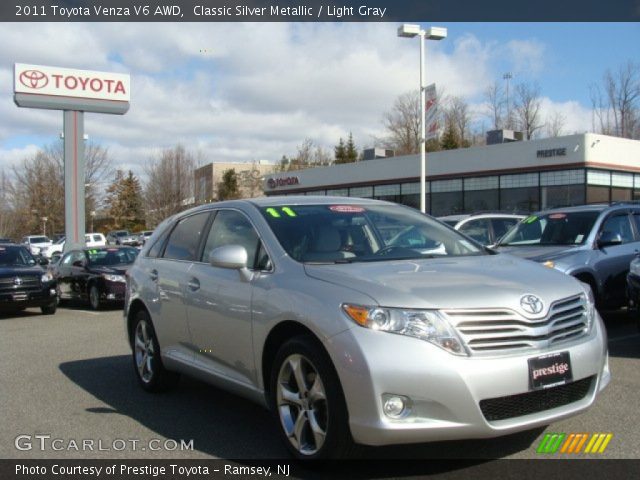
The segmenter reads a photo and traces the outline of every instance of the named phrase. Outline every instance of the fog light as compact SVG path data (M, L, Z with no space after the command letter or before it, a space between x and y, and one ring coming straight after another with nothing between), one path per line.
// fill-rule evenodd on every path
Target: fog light
M107 299L110 300L115 300L116 296L114 295L116 294L111 293L107 294Z
M410 400L406 397L397 395L386 395L383 399L383 411L388 417L396 419L405 416L409 411L410 404Z
M56 296L57 294L56 290L54 289L50 289L50 296Z

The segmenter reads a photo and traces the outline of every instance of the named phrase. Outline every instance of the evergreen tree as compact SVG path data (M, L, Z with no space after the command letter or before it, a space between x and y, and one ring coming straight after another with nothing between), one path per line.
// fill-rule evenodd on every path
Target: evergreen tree
M450 150L457 149L461 147L461 142L456 128L454 122L448 119L446 125L446 127L441 139L441 146L443 150Z
M346 163L346 148L343 140L341 136L338 144L334 148L335 164L339 164Z
M358 154L357 149L354 142L352 133L350 131L347 143L345 149L345 163L352 163L358 161Z
M218 183L218 201L241 198L241 194L239 190L237 172L236 174L235 169L229 169L224 172L223 176L222 181Z
M122 170L117 170L114 180L107 189L107 197L106 202L114 228L123 228L131 230L137 230L145 227L145 222L143 210L142 189L139 179L130 170L126 176Z

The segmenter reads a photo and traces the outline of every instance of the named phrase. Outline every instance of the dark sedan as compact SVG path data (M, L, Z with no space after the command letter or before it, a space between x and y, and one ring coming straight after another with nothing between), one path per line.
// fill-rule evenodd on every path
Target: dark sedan
M0 244L0 312L14 312L33 307L39 307L43 314L54 314L57 306L56 288L52 275L41 267L25 246L12 244Z
M97 310L105 303L123 302L125 291L125 272L133 263L138 253L137 248L125 247L101 247L99 248L87 248L69 251L61 259L55 268L55 276L58 283L58 292L61 300L71 300L88 301L92 309Z

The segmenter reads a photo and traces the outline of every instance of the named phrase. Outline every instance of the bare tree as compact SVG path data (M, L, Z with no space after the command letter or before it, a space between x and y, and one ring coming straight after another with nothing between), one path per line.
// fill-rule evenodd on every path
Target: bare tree
M145 167L146 178L145 193L147 213L147 225L156 225L166 218L187 208L193 203L194 187L194 173L196 162L193 154L185 149L181 144L164 150L159 155L153 158Z
M487 114L491 121L494 129L500 129L504 127L504 115L505 101L504 90L498 80L485 89L484 96L488 106L488 110Z
M278 171L288 171L320 166L328 166L333 162L332 157L329 152L324 149L309 138L305 138L301 144L297 146L297 154L293 157L283 156L278 167Z
M420 149L420 117L421 113L420 102L420 95L419 91L413 91L402 94L396 99L392 108L389 112L384 113L383 119L383 123L387 131L387 136L383 141L386 146L394 150L397 155L405 155L418 153Z
M564 134L564 130L566 122L566 116L559 111L555 111L547 117L546 128L546 132L548 137L558 137Z
M467 147L471 145L470 138L470 125L473 119L469 104L464 97L456 96L451 96L446 99L446 105L444 114L446 119L444 124L448 125L449 121L455 129L458 137L459 137L461 147Z
M7 238L11 238L15 235L16 231L17 220L11 194L11 189L12 189L10 180L8 179L4 170L2 170L0 174L0 237Z
M533 139L537 131L541 129L543 125L540 118L540 111L541 103L540 88L538 84L520 83L515 87L515 112L519 128L524 134L527 140Z
M602 133L627 138L640 138L640 64L629 61L622 65L614 72L608 70L604 73L602 86L592 85L590 89L593 112L593 129Z

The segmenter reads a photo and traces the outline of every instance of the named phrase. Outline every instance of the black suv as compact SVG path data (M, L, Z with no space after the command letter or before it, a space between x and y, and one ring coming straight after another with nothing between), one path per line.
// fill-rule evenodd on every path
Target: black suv
M533 260L547 266L571 275L590 285L600 307L616 308L626 305L626 280L630 262L640 251L640 204L632 203L618 203L609 205L587 205L554 209L532 214L523 220L505 235L496 246L497 250Z
M43 269L31 254L25 246L12 244L0 244L0 313L15 312L31 307L40 307L43 314L54 314L57 306L56 284L51 274Z

